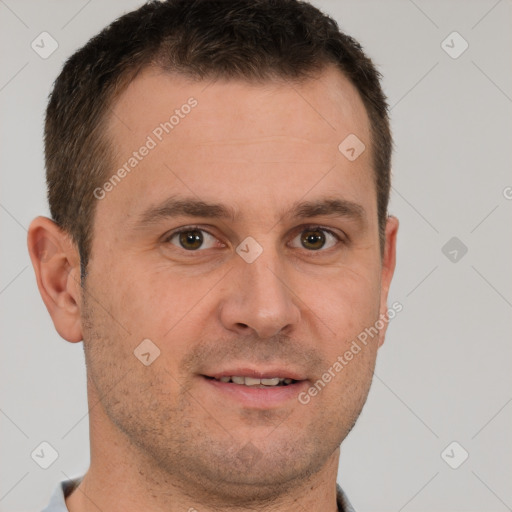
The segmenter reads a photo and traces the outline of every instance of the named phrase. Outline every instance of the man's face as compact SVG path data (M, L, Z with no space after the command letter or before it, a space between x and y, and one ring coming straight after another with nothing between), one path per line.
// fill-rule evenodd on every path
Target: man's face
M108 130L116 156L115 172L138 150L137 164L98 202L94 222L94 237L82 305L83 331L91 399L101 397L101 405L90 412L98 431L115 432L142 458L147 457L176 480L227 492L231 486L246 494L260 485L272 489L319 470L332 456L359 416L370 386L377 349L384 333L372 339L306 403L305 394L350 347L352 341L383 314L391 273L381 259L368 116L354 87L334 69L300 85L282 81L255 85L240 81L197 82L151 69L138 76L115 103ZM264 389L220 380L221 376L291 378L300 382ZM366 145L366 150L352 162L337 146L351 133ZM147 367L133 353L146 338L141 359L150 362L159 350L159 356ZM157 129L175 113L172 130ZM144 157L138 148L152 146Z

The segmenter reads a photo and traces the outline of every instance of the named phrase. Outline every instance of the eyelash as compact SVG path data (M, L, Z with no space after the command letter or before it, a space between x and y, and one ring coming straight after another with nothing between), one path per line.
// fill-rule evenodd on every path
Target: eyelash
M335 232L328 228L318 225L306 225L304 226L300 226L300 231L291 239L293 239L305 231L322 231L331 235L335 238L337 242L336 246L324 250L323 247L317 250L309 250L303 247L301 248L305 251L311 253L316 253L327 252L340 244L345 244L347 241ZM202 231L218 240L218 238L203 227L196 225L190 225L176 230L164 237L164 243L169 243L173 238L179 234L197 230L198 231ZM176 246L185 252L189 253L202 252L208 249L187 250L181 247Z

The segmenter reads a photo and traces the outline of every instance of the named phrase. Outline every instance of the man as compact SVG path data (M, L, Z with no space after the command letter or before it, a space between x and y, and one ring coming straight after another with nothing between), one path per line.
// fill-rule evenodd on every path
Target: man
M46 511L275 511L318 511L353 510L336 481L340 444L355 424L368 394L378 347L383 343L388 315L387 296L395 264L397 220L387 215L390 180L391 139L386 104L374 66L354 40L340 32L334 22L311 5L293 0L171 0L149 3L117 20L70 58L56 82L48 106L45 133L47 177L52 220L38 216L30 226L28 242L40 292L59 334L69 342L83 341L88 379L91 465L83 478L61 483Z

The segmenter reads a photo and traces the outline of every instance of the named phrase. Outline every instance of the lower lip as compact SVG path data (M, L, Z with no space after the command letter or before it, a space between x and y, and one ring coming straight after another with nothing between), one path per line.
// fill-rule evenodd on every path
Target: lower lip
M298 400L298 395L308 387L307 381L300 381L284 386L277 386L273 388L266 388L251 387L230 382L226 383L213 379L201 376L204 382L208 385L215 391L226 397L236 400L243 405L256 408L265 408L282 406L291 400Z

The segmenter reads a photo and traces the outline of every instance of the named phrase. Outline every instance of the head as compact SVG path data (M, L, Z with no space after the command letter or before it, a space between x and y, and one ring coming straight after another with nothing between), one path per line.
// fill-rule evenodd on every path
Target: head
M338 371L334 364L353 346L353 341L387 312L387 296L395 262L396 219L387 217L390 183L391 137L386 102L376 69L357 42L340 32L335 22L310 5L294 0L174 0L151 2L115 21L68 60L49 99L45 130L48 194L52 219L37 218L30 227L29 246L41 293L60 335L72 342L83 340L87 366L89 399L102 403L91 415L91 426L107 431L130 451L131 460L157 467L162 473L226 496L272 493L322 469L353 426L367 398L377 351L384 339L386 322ZM213 378L238 369L247 372L294 375L286 400L242 400ZM321 380L316 393L307 391Z

